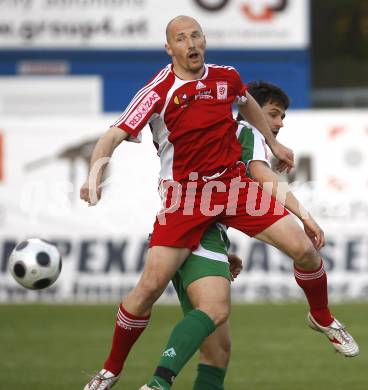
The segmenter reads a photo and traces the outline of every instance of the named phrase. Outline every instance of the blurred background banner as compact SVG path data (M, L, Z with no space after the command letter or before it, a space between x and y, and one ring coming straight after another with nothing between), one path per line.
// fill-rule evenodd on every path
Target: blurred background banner
M306 108L310 106L310 0L184 0L180 1L164 0L1 0L0 7L0 115L13 114L14 110L8 101L22 100L21 94L13 93L11 84L2 85L2 76L19 78L31 76L99 77L101 82L101 110L105 112L117 112L127 105L138 90L171 60L164 50L166 25L175 16L185 14L195 17L201 24L207 39L206 62L211 63L235 66L245 82L254 79L262 79L282 85L292 98L294 108ZM52 96L44 93L46 103L57 98L54 88ZM55 106L50 110L47 103L43 109L45 114L56 113ZM11 92L2 105L5 86ZM60 110L67 112L66 105L60 104ZM30 108L36 114L39 110L38 106ZM17 112L25 107L21 105ZM75 107L83 108L77 103Z
M279 48L286 49L306 49L309 44L309 0L189 0L185 1L129 0L5 0L0 2L0 47L12 49L32 48L125 49L163 49L165 27L168 21L179 14L195 15L203 26L212 48L269 49Z
M104 186L104 196L97 206L90 208L79 200L79 188L86 176L89 157L93 146L100 133L112 123L116 115L100 115L51 117L43 116L28 116L26 120L15 117L2 117L0 134L2 141L1 164L3 172L0 188L0 302L40 299L74 302L116 301L135 284L143 267L147 236L151 231L155 215L160 206L157 190L159 163L149 129L145 129L142 144L123 143L114 154ZM368 240L367 236L368 204L368 160L366 149L368 142L368 113L359 110L293 111L287 114L286 128L281 130L280 139L295 150L297 167L293 174L284 178L326 231L327 245L322 251L329 277L332 300L364 299L368 293ZM279 300L303 298L294 280L291 260L273 248L230 229L233 248L243 260L244 269L232 288L234 299L240 301ZM30 237L42 237L57 243L64 260L61 276L54 286L42 292L30 292L18 286L7 271L8 255L17 242ZM164 295L163 300L176 299L170 287Z

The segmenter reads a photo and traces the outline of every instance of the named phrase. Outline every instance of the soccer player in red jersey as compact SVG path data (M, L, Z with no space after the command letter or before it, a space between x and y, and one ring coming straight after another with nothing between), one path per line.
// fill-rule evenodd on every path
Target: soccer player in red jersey
M178 16L168 24L166 49L173 62L141 89L121 116L96 144L91 160L91 174L96 164L106 161L123 140L137 140L143 127L149 122L161 162L160 185L164 207L157 215L143 272L137 286L124 298L117 315L111 350L102 370L85 386L85 390L102 390L111 388L117 381L128 353L148 323L152 306L161 294L174 274L198 243L203 234L210 225L217 221L274 245L293 258L298 282L307 296L312 318L321 329L330 325L334 320L327 306L327 283L321 259L310 240L279 202L256 185L245 174L244 164L239 163L241 148L236 136L237 124L232 117L232 104L236 101L240 114L261 132L272 151L284 167L293 167L293 153L275 140L259 106L247 91L236 70L232 67L204 64L204 54L206 41L199 23L188 16ZM195 309L186 315L175 327L168 343L169 347L160 362L154 377L142 389L170 389L175 377L207 336L228 319L230 305L229 280L216 276L201 279L191 284L191 292L196 298ZM101 195L100 185L103 169L99 169L81 188L81 198L93 206Z

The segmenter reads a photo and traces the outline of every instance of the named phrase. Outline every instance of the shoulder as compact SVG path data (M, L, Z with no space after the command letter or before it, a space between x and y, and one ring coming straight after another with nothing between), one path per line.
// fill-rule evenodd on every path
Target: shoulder
M219 74L228 75L239 75L238 71L234 67L226 65L207 64L208 67L211 72Z
M235 67L227 65L210 64L207 64L207 65L209 68L222 70L233 71L235 70L236 71Z
M237 135L238 138L242 136L242 135L245 136L246 134L251 135L253 136L251 137L262 139L264 140L264 137L260 131L255 127L247 122L243 120L238 122Z
M148 82L147 82L143 88L150 88L152 89L158 85L172 82L173 78L173 75L170 64L158 71Z

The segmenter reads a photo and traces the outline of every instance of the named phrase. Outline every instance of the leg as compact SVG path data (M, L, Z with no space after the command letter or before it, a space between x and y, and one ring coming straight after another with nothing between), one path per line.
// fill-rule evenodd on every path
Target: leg
M183 249L163 247L153 247L148 250L145 266L141 277L136 287L129 293L120 306L115 327L115 330L110 354L104 365L104 369L108 370L115 375L119 374L128 355L131 348L148 324L151 307L163 292L176 270L180 266L187 256L189 251L188 249Z
M294 260L294 264L300 269L308 271L318 269L321 263L321 258L314 248L312 243L303 230L290 214L277 221L254 237L274 246L286 254Z
M217 327L227 321L230 313L230 284L228 280L220 276L208 276L197 280L190 284L187 288L187 294L194 307L206 313L212 320Z
M259 187L250 186L251 180L241 174L240 181L242 185L236 204L236 216L234 212L234 202L230 203L232 207L227 214L221 218L220 222L237 229L253 237L253 236L273 245L288 255L293 258L295 279L304 292L310 306L309 321L313 329L325 333L332 343L335 349L347 356L355 356L359 352L357 344L336 319L333 318L328 307L327 277L323 267L323 263L307 235L276 199ZM237 177L234 188L240 188L238 184L239 181Z
M173 331L156 370L155 374L147 384L152 388L159 385L163 390L170 389L174 379L190 358L207 337L214 331L216 327L226 322L230 311L230 285L229 280L221 276L207 276L194 281L188 286L187 293L195 309L187 314L176 326Z
M193 386L193 390L224 390L224 381L228 364L230 357L231 344L229 326L228 321L218 327L213 333L206 338L200 347L200 361L197 368L197 376ZM181 275L177 272L173 281L174 286L177 292L184 315L193 310L193 306L186 292Z
M276 222L255 237L273 245L291 257L294 261L294 272L296 280L299 285L304 291L309 302L311 314L322 325L327 326L331 324L333 319L328 307L327 278L325 274L320 256L314 248L312 243L302 229L290 215Z
M186 291L192 282L207 276L222 276L228 280L230 277L227 250L229 243L225 230L220 226L214 225L206 231L200 242L200 247L193 252L186 260L182 266L178 271L172 281L177 293L181 306L182 310L185 315L194 309ZM204 341L200 347L200 362L197 369L197 376L192 390L223 390L226 371L230 355L230 339L228 322L221 325L209 336Z
M228 321L227 323L221 325L210 335L206 338L200 347L200 361L197 368L197 376L193 386L193 390L224 390L224 381L228 364L230 357L230 351L231 345ZM183 286L183 282L178 272L173 281L174 286L177 291L180 302L184 315L185 315L194 309L189 299Z
M200 362L203 364L209 365L225 369L227 368L230 358L231 347L230 330L228 321L221 325L205 340L201 346L200 351Z
M336 350L346 356L355 356L359 354L359 347L353 338L339 321L333 317L328 307L328 298L327 277L323 267L323 263L319 255L314 248L311 242L299 225L289 216L287 216L272 225L256 236L258 238L268 243L273 245L291 257L294 261L294 272L295 278L299 286L303 289L308 301L310 308L310 312L308 315L308 322L310 327L315 330L324 333L328 338Z
M197 376L192 390L224 390L224 381L230 357L231 345L229 323L227 322L218 327L203 343L200 348L200 362L197 369Z
M161 295L177 270L188 256L191 250L184 248L177 248L158 246L148 249L147 257L143 272L137 285L127 296L122 303L126 309L133 315L144 316L149 314L154 303Z
M128 295L123 301L119 308L116 320L111 349L108 357L104 364L103 370L92 379L90 383L86 385L85 390L94 389L99 385L104 387L97 387L100 389L107 389L116 382L131 348L145 329L149 322L150 312L152 306L162 293L175 272L181 265L190 252L189 249L165 247L156 246L149 249L147 255L145 266L141 277L137 285Z
M328 307L327 286L327 279L320 256L316 251L312 243L300 226L296 222L274 198L259 188L254 199L250 199L255 205L260 199L265 200L265 204L270 206L264 213L255 214L246 214L240 208L238 218L228 217L224 218L223 222L263 241L274 246L282 251L294 260L294 271L296 280L299 285L304 291L309 303L312 314L321 325L327 326L331 324L333 319ZM242 195L240 204L247 204L248 195L245 191ZM280 209L278 214L274 213L276 206Z
M205 339L200 348L200 363L198 366L198 374L194 384L193 390L223 390L224 380L228 363L230 358L230 351L231 345L229 327L228 321L224 322L225 318L229 317L230 307L225 303L231 299L223 294L207 295L206 291L213 291L213 289L218 288L225 291L229 285L225 278L213 277L199 279L199 283L193 283L187 287L188 294L195 307L200 307L212 315L218 325L215 331ZM213 311L215 307L219 308L217 314Z

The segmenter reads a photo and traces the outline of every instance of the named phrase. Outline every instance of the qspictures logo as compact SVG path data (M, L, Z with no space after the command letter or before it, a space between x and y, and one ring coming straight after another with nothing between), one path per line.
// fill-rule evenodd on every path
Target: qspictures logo
M276 14L283 11L287 8L289 0L242 0L240 6L239 5L240 10L246 18L255 21L264 21L272 19ZM216 1L204 0L194 0L199 6L207 11L211 12L215 12L220 11L236 0L220 0Z

